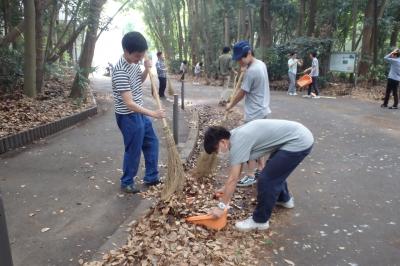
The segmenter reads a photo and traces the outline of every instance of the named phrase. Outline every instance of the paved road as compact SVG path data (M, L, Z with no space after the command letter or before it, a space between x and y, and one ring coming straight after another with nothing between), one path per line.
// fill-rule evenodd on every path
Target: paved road
M307 99L300 96L290 97L283 92L272 91L271 96L272 118L300 121L312 131L316 140L312 154L304 162L289 178L289 183L296 202L296 208L292 210L278 210L285 213L280 221L270 228L279 234L272 236L275 252L271 260L278 265L288 265L284 258L300 265L400 265L400 122L400 111L381 109L378 103L365 102L345 97L334 99ZM187 85L188 99L201 103L206 103L208 98L215 106L217 98L216 94L221 91L221 87L200 87Z
M134 213L138 213L150 205L137 195L130 197L119 192L119 181L123 149L122 137L115 123L109 78L98 77L93 80L93 84L99 96L100 114L78 125L43 140L24 149L8 153L0 157L0 186L5 206L8 226L13 255L14 265L18 266L69 265L76 265L79 258L90 258L97 249ZM160 136L160 163L166 163L167 157L163 136ZM180 140L184 142L188 132L187 125L181 124ZM151 106L153 101L147 90L145 101ZM161 133L160 123L154 122L157 131ZM170 102L165 102L170 115L171 106ZM50 228L47 232L40 232L44 228Z
M400 265L400 137L400 112L379 108L379 103L363 102L347 98L329 99L307 99L299 97L289 97L282 93L272 93L272 117L299 121L311 129L316 140L312 154L290 178L289 182L296 201L296 208L288 212L289 218L283 222L282 228L275 228L279 235L276 245L278 253L275 259L278 264L285 264L283 258L289 259L299 265ZM285 247L283 252L277 248Z

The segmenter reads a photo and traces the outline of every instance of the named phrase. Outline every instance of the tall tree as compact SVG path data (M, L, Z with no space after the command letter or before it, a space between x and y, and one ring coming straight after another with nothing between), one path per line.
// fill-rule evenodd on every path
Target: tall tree
M304 20L305 16L306 2L306 0L299 0L299 12L298 21L297 25L296 32L297 37L299 37L303 35Z
M24 15L25 19L24 36L24 83L24 92L27 96L32 97L36 97L37 94L36 89L36 63L35 26L35 6L33 0L24 0Z
M307 36L313 36L315 28L315 23L317 10L318 0L310 0L309 5L308 25L307 32Z
M358 75L366 75L373 60L374 42L374 36L373 32L374 28L374 16L375 12L374 8L376 0L368 0L367 6L366 6L364 14L364 21L362 35L362 39L361 58L358 71ZM387 1L385 0L381 0L377 5L377 10L376 12L377 20L382 17L385 6Z
M88 77L91 71L91 66L95 48L97 37L97 33L99 26L99 22L103 5L105 4L106 0L91 0L89 5L88 26L86 34L85 42L80 56L79 65L79 69L75 77L71 90L70 97L75 98L81 98L84 96L83 91L84 86L86 86L88 81Z
M36 0L34 1L35 7L35 12L36 16L35 19L36 41L36 90L39 94L41 92L43 83L44 75L44 34L42 25L44 24L43 13L43 12L45 5L45 0Z
M262 50L263 55L264 53L266 48L268 48L272 46L272 27L271 23L272 19L271 14L271 0L262 0L261 2L260 15L260 46Z

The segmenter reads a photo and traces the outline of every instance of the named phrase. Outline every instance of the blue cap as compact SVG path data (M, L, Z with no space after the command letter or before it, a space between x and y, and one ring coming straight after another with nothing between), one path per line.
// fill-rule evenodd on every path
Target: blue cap
M251 50L251 49L250 45L248 41L240 41L236 43L233 48L233 53L232 58L234 61L238 61L239 60Z

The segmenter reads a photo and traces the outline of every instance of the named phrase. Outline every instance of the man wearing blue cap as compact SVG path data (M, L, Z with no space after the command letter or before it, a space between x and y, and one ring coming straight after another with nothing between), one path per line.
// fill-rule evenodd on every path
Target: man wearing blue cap
M264 62L255 58L249 43L246 41L240 41L234 45L232 59L237 62L243 68L247 68L241 86L241 90L238 91L230 103L226 106L226 111L230 111L234 106L244 98L245 98L244 109L245 115L244 117L245 123L258 119L265 119L271 112L269 107L270 99L270 92L267 68ZM256 183L256 179L260 172L264 167L263 159L259 158L257 169L253 175L247 175L238 182L238 186L249 186ZM255 169L255 161L249 161L249 169Z

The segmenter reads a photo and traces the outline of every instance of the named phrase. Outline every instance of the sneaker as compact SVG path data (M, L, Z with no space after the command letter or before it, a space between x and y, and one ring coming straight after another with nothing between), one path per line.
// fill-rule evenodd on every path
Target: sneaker
M317 95L316 95L311 97L314 99L319 99L321 97Z
M250 186L256 183L257 181L255 177L253 176L251 176L247 175L243 177L237 184L238 187L245 187Z
M254 174L254 176L256 180L259 179L261 172L261 170L255 169Z
M264 223L258 223L254 221L252 217L249 217L248 219L241 221L236 222L235 226L237 230L247 232L247 231L256 230L267 230L269 227L269 221L268 221Z
M382 108L387 108L387 105L382 104L381 107Z
M299 95L295 92L291 95L295 96Z
M121 190L126 193L130 193L135 194L140 192L140 189L137 188L133 185L130 185L126 186L121 186Z
M151 186L155 186L161 183L162 183L159 179L151 182L144 182L145 185L149 187Z
M291 196L290 200L289 200L286 202L276 202L276 205L281 206L285 208L286 208L290 209L295 207L294 202L293 196L292 198Z
M393 107L389 107L389 109L398 109L398 107L396 106L391 106Z

